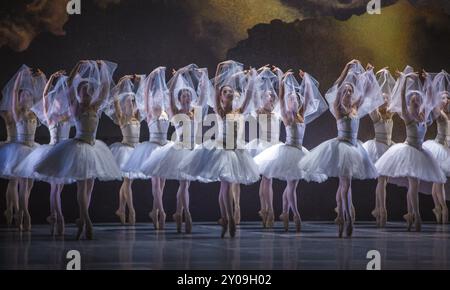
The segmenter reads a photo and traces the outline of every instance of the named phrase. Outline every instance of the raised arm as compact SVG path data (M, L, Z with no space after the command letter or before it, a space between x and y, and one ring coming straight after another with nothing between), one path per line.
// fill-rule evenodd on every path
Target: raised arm
M243 103L242 104L240 108L240 111L243 112L245 111L251 100L254 92L256 74L256 70L252 69L251 69L249 73L250 75L250 80L248 84L248 87L245 94Z
M102 71L106 65L103 61L99 60L95 62L98 66L99 71L100 69L100 91L97 100L92 104L96 111L100 106L106 99L108 95L108 92L110 84L110 79L106 77L106 76L102 74Z
M20 83L22 79L22 72L19 72L19 73L14 83L13 89L12 92L12 115L14 119L16 122L20 120L20 116L19 99L18 101L19 95L19 91L18 93Z
M359 60L353 59L353 60L348 63L347 63L345 67L341 73L341 74L335 83L339 87L341 86L351 66L351 65L359 63Z
M287 117L286 106L286 102L284 94L285 94L284 88L284 84L286 77L287 76L293 73L289 71L283 76L283 77L281 81L279 83L279 90L280 108L281 114L283 118L285 118Z

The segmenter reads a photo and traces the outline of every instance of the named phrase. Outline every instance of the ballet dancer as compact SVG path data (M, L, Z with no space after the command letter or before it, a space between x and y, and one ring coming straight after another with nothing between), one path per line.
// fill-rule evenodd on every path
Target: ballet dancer
M432 78L432 75L424 71L423 73L426 80L426 91L429 96L437 101L441 100L439 105L435 107L431 114L437 125L437 134L434 140L428 140L423 143L423 147L432 153L434 157L438 162L447 177L450 176L450 167L449 163L450 159L450 150L449 146L450 142L450 89L450 75L445 71L441 71ZM446 202L446 197L445 184L439 183L430 184L424 181L424 186L420 186L422 192L431 193L435 206L433 210L437 223L448 224L448 210ZM422 190L425 186L426 190Z
M166 67L158 67L148 75L139 88L137 95L139 101L140 111L145 116L149 131L149 140L138 144L125 165L123 170L136 174L142 179L151 179L153 200L153 207L149 215L152 220L155 230L162 230L165 226L166 214L163 205L162 198L166 179L154 176L149 176L143 173L141 169L142 164L156 152L156 149L168 144L167 138L167 134L169 126L169 120L166 111L166 107L168 96L165 78Z
M111 151L115 158L117 164L122 171L123 182L119 191L119 207L115 213L119 218L122 224L126 224L126 209L128 206L128 223L134 226L136 219L135 210L133 204L132 183L135 178L139 177L138 173L124 171L124 166L130 157L135 148L139 142L141 115L137 105L136 94L142 77L137 75L126 75L120 79L116 86L112 90L112 94L113 98L108 108L105 113L112 119L115 124L119 125L122 133L122 141L114 143L109 146Z
M403 180L407 178L407 213L403 216L407 223L407 228L410 232L413 223L416 231L420 231L422 222L419 210L419 205L418 194L420 181L426 181L441 184L445 183L446 179L444 173L430 151L422 147L423 142L429 120L429 115L438 104L433 98L427 98L423 92L419 75L407 67L404 72L400 74L393 94L392 101L388 108L389 111L398 113L405 123L406 127L406 142L393 145L381 156L375 164L380 176L395 178L400 178L397 184L402 185Z
M238 123L243 123L243 114L247 113L247 109L254 92L255 79L257 75L256 70L252 69L246 74L243 70L243 65L233 61L225 61L218 65L214 81L215 95L210 103L216 113L218 121L218 130L216 134L216 140L206 140L201 147L194 150L187 155L180 165L181 170L188 180L197 180L203 182L211 182L220 181L219 202L221 216L219 223L222 227L222 238L228 230L231 237L235 237L236 227L234 217L233 199L231 189L232 184L250 184L256 182L259 178L258 168L249 153L238 139ZM243 94L238 101L234 97L239 94Z
M395 85L395 80L392 76L387 68L383 68L376 73L378 82L380 86L384 102L382 105L369 114L374 126L375 138L367 141L363 145L373 163L374 163L394 144L392 140L393 116L394 114L387 109L390 103L392 95L392 91ZM376 204L372 214L376 219L376 225L379 227L384 227L387 221L386 198L386 187L388 180L385 176L379 176L377 181L376 192Z
M333 105L329 109L337 120L338 137L324 142L316 147L300 161L299 165L304 179L318 182L322 181L317 178L317 174L322 174L328 177L339 177L339 184L336 194L337 210L338 214L335 221L338 226L338 236L342 237L345 226L347 236L352 236L354 219L351 184L352 179L374 179L379 176L368 154L357 137L360 118L369 113L381 105L383 101L377 81L370 65L366 72L358 60L351 60L346 66L332 88L327 92L326 97L328 103Z
M31 108L40 100L46 81L45 75L39 70L34 71L25 65L22 66L13 78L7 84L5 90L7 93L6 98L11 97L10 108L15 125L16 123L17 136L16 141L7 144L8 147L6 151L8 155L3 161L2 167L3 171L3 175L13 179L17 178L19 186L18 195L18 210L14 218L19 231L31 231L31 218L28 207L28 203L33 183L33 179L20 177L15 172L20 163L40 145L34 142L36 128L38 125L38 120Z
M288 232L289 222L289 212L292 210L297 233L301 231L301 218L297 206L297 200L296 191L299 180L302 177L298 165L300 161L309 151L302 146L303 139L306 125L327 110L327 106L317 87L319 83L308 74L300 70L300 75L303 81L300 86L291 71L287 72L280 83L279 91L280 103L280 112L281 118L286 129L286 142L277 144L270 147L259 154L254 158L261 174L266 180L270 180L274 178L288 182L283 193L283 209L280 218L283 222L284 230ZM325 180L327 176L316 176L315 179Z
M173 72L173 76L168 84L169 90L169 115L175 127L176 140L158 149L147 159L142 163L141 170L144 174L166 180L179 180L179 185L177 196L177 204L176 211L173 215L176 225L177 232L181 234L183 219L185 223L185 233L192 233L192 220L189 205L189 188L190 182L181 174L180 165L182 161L195 147L196 125L201 119L204 114L205 103L208 98L208 92L212 91L209 87L210 85L208 77L207 70L198 68L194 63L187 66ZM153 218L154 222L159 220L156 211ZM201 115L198 121L198 115Z
M47 178L36 173L35 169L37 165L47 152L51 150L56 144L69 138L70 129L73 124L73 119L69 107L67 76L64 75L64 71L59 71L51 75L44 89L42 100L31 109L36 115L42 124L48 128L50 133L50 140L49 144L39 146L24 159L17 167L14 171L17 176L30 179L47 181L50 185L50 215L47 220L51 226L50 230L51 234L60 236L64 235L65 224L61 206L61 194L64 184L55 178Z
M112 78L116 65L109 62L88 60L79 62L72 71L68 79L70 107L75 120L76 134L75 138L70 139L60 142L53 147L36 166L36 172L48 178L55 178L65 183L77 182L77 199L79 207L80 218L76 222L78 229L76 238L80 239L84 233L85 239L93 239L93 226L89 214L89 208L95 179L105 180L121 180L121 172L109 148L101 141L95 139L100 114L109 103L110 89Z

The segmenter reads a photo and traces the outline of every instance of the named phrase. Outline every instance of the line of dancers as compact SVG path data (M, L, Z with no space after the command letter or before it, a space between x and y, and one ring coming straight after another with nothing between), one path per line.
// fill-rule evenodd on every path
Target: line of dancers
M445 187L450 172L450 76L445 70L438 73L416 72L408 66L394 78L386 67L376 73L370 63L364 68L358 60L350 61L324 98L319 91L317 80L301 69L297 75L290 70L284 72L274 66L244 69L242 64L231 60L220 63L213 78L209 79L207 69L191 64L172 72L171 79L166 83L166 67L158 67L147 75L125 75L116 84L112 78L117 65L103 60L84 60L79 62L68 75L63 71L56 72L47 79L43 72L23 65L3 89L0 110L7 132L7 140L0 144L0 176L8 180L5 215L8 225L14 224L22 231L31 231L31 221L28 203L34 180L50 183L50 215L47 219L51 226L51 235L64 235L64 218L61 207L61 195L65 183L76 183L79 212L77 238L93 239L93 225L88 212L95 180L122 180L116 214L122 223L135 224L136 216L133 204L132 182L136 179L150 179L154 205L149 215L156 230L164 230L166 215L162 200L166 179L179 181L176 210L173 216L178 232L192 233L192 220L189 208L189 187L191 182L220 182L219 196L221 235L234 237L240 220L240 184L251 184L259 181L260 215L264 229L273 227L274 219L272 179L287 181L282 195L283 205L280 219L288 232L291 212L297 233L301 230L301 219L297 204L297 187L300 180L322 182L331 177L340 178L336 193L338 237L352 236L355 218L355 209L352 202L352 179L377 179L375 208L372 212L378 227L384 227L387 221L386 198L386 183L407 187L407 212L404 216L409 230L421 231L418 191L431 194L435 205L433 211L438 223L448 223ZM336 117L338 136L322 143L310 151L302 146L306 126L328 110ZM121 128L122 141L108 146L95 137L102 112ZM357 139L359 120L368 114L374 123L375 138L364 143ZM405 142L396 144L392 140L393 114L398 114L405 123L407 136ZM34 142L36 128L39 124L46 126L50 133L50 144L41 145ZM436 139L424 141L427 127L436 120L437 126ZM145 119L150 133L148 141L140 142L140 124ZM280 122L285 126L286 142L280 142ZM245 142L245 124L249 124L250 142ZM170 124L176 128L172 137L167 137ZM71 126L76 127L76 136L68 138ZM210 108L215 114L208 114Z

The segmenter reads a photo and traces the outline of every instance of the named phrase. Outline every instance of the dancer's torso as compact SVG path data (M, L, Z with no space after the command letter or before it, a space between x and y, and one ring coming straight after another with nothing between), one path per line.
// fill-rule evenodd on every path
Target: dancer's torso
M84 142L91 144L95 144L96 133L98 125L99 119L96 112L92 111L87 111L80 114L76 117L75 128L76 126L76 136L75 138Z
M5 124L7 125L6 126L7 136L6 142L13 142L17 141L17 130L16 123L14 122L9 122Z
M299 148L303 147L302 146L303 139L305 130L305 123L295 122L294 123L285 127L286 129L286 140L285 144Z
M25 119L25 118L16 123L17 135L17 141L24 144L28 146L32 146L34 143L36 127L37 127L37 119L33 118Z
M406 143L409 145L421 150L424 139L426 133L427 127L425 122L410 122L406 127L406 136L407 134Z
M140 122L137 120L130 120L130 121L122 126L121 125L121 129L123 140L122 138L122 143L133 147L138 143L139 143L140 131Z
M450 120L445 116L446 117L441 117L436 120L437 126L437 134L435 140L437 142L445 146L450 146Z
M70 122L66 121L64 122L59 122L49 126L50 138L50 144L53 145L58 143L69 138L70 130L71 126Z
M167 134L169 126L169 121L166 119L159 119L155 120L152 120L148 126L149 130L149 142L156 143L162 145L163 145L168 142L167 141Z
M337 121L338 139L344 141L348 142L354 145L358 144L357 143L357 138L359 126L359 118L355 117L351 117L345 116Z
M261 114L263 113L259 114L258 115L259 139L262 140L270 142L271 141L278 141L279 139L279 133L280 135L279 127L280 119L273 114Z
M380 118L378 121L374 122L375 140L378 142L383 143L387 145L391 145L392 143L392 138L393 120L391 119L384 119Z

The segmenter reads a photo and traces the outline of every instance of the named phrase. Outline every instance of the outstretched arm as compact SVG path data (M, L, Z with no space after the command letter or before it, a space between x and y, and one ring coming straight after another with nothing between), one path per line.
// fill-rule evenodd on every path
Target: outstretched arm
M345 67L341 73L341 74L335 83L338 87L341 86L351 66L351 65L359 63L359 60L353 59L353 60L348 63L347 63Z
M20 116L19 99L18 101L19 95L19 86L22 79L22 72L20 72L15 80L12 92L12 113L13 117L16 122L20 120Z
M239 111L244 112L249 104L254 92L255 80L256 75L256 71L253 69L251 69L249 73L250 81L248 85L248 87L245 94L244 100Z

